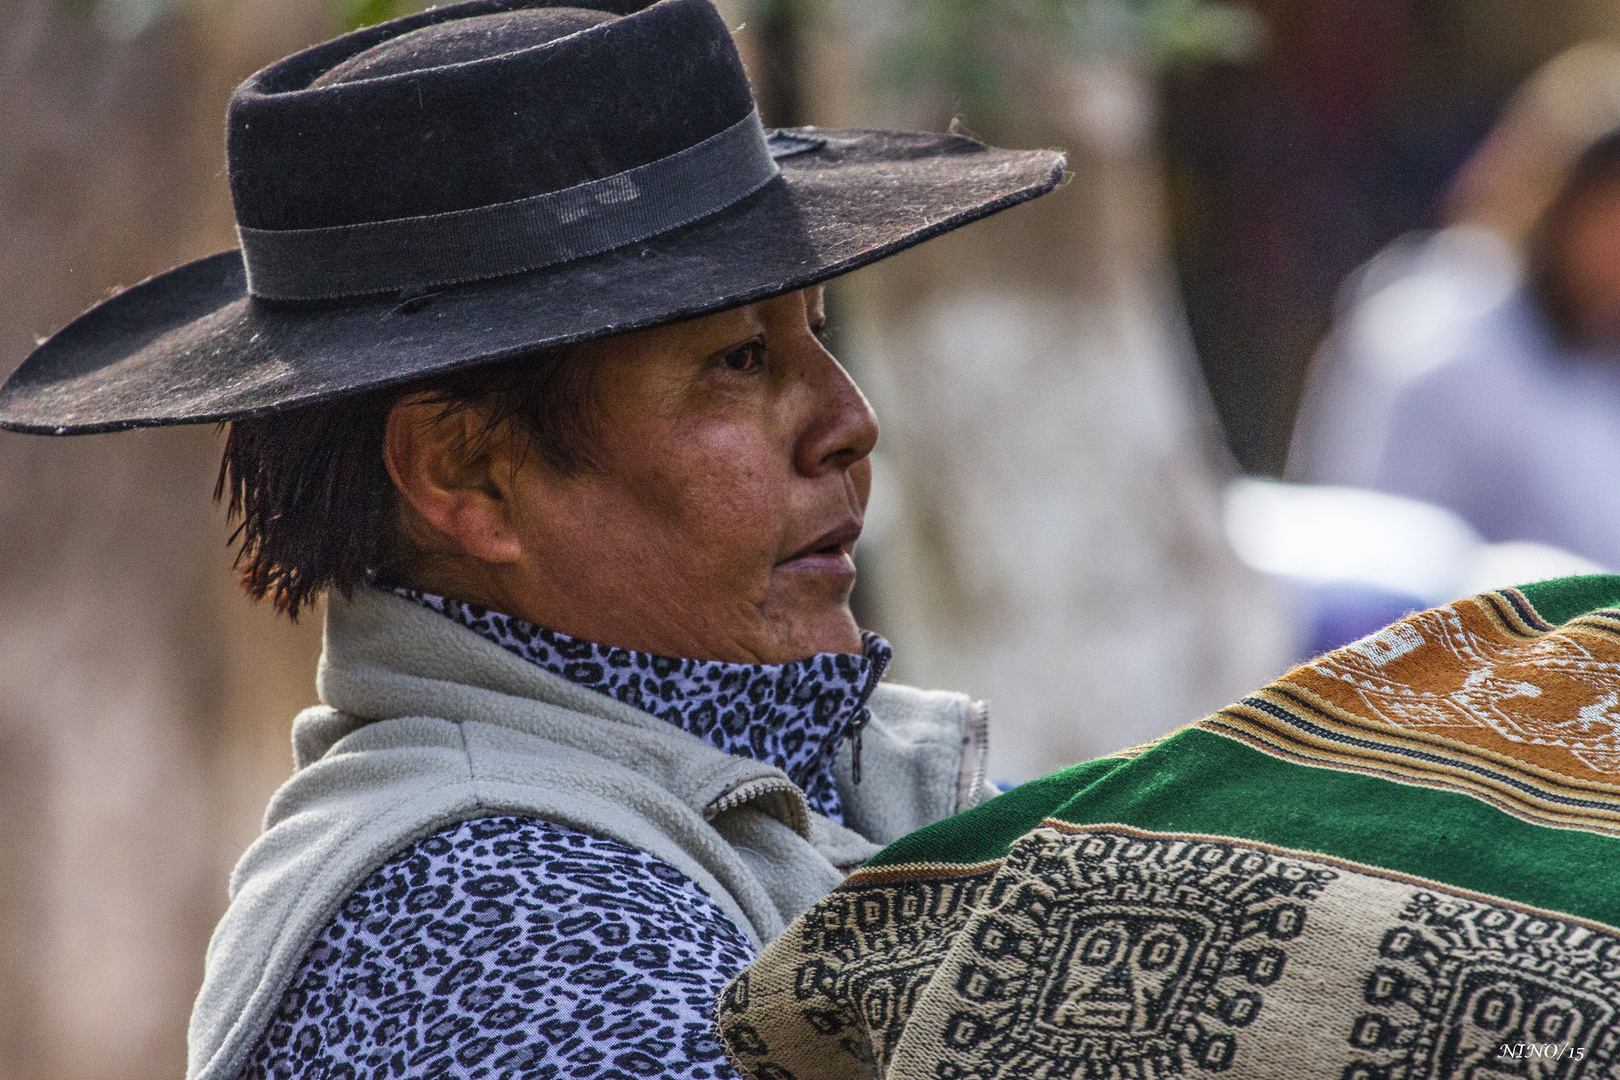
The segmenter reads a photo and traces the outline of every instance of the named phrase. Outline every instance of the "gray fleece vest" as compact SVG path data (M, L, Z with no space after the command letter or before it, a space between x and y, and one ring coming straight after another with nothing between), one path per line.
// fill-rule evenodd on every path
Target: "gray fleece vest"
M436 613L388 593L363 589L350 601L331 597L316 684L322 705L305 711L293 723L295 772L267 807L263 833L232 871L229 906L213 936L189 1031L188 1080L232 1080L241 1069L310 945L347 896L391 856L416 841L468 818L510 813L537 817L648 851L695 881L758 948L887 842L979 802L985 795L986 710L961 695L882 684L869 702L873 717L863 736L862 783L852 783L850 746L843 745L833 768L845 808L846 828L810 811L800 790L777 768L724 753L666 722L551 674Z

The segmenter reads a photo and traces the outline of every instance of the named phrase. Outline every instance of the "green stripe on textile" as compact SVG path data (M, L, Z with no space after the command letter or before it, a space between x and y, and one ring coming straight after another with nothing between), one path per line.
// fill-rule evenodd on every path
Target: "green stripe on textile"
M1611 898L1585 871L1620 858L1620 841L1586 832L1531 825L1470 796L1330 768L1290 763L1213 732L1187 728L1133 759L1104 757L1029 782L978 807L896 840L866 864L869 868L924 863L969 865L1003 858L1012 844L1048 816L1079 824L1118 823L1156 831L1215 834L1330 855L1620 925L1620 894ZM1562 578L1519 587L1542 619L1555 625L1602 607L1620 606L1620 574Z
M1003 858L1014 841L1032 829L1092 783L1105 776L1129 759L1104 757L1073 766L1023 784L979 806L902 837L871 858L864 866L893 866L921 862L971 865Z
M1406 784L1357 773L1291 763L1209 731L1189 729L1101 776L1050 816L1074 824L1120 823L1152 831L1208 834L1244 839L1351 860L1620 926L1620 893L1614 889L1612 868L1620 864L1620 840L1576 829L1556 829L1524 822L1469 795Z
M1577 616L1597 609L1620 606L1620 575L1591 575L1556 579L1519 586L1519 590L1546 622L1557 625Z

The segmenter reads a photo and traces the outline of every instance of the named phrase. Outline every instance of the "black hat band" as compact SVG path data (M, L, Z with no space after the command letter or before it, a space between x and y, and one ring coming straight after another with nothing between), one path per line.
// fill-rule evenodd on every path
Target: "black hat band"
M271 230L238 227L250 295L269 300L322 300L460 283L518 273L571 261L659 235L729 207L779 175L774 158L810 149L811 140L793 136L766 138L757 110L713 136L652 162L592 181L514 201L442 213L323 228Z

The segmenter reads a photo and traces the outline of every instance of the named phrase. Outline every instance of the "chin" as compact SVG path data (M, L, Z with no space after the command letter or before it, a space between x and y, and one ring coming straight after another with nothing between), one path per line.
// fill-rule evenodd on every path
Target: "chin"
M780 663L826 652L860 653L861 649L860 630L847 602L853 587L853 576L800 572L779 567L772 574L766 602L759 608L768 632L774 639Z
M776 655L773 662L786 663L822 653L861 653L860 629L848 607L845 603L839 609L811 614L800 612L773 618L767 613L767 617L776 626L774 649Z

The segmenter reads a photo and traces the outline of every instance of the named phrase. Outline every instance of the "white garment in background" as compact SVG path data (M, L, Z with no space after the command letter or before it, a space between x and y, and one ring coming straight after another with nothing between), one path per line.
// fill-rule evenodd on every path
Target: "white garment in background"
M1512 297L1521 277L1520 262L1512 247L1494 231L1461 224L1430 234L1411 234L1395 240L1345 281L1334 326L1311 362L1288 457L1287 478L1302 483L1373 487L1388 435L1391 408L1408 385L1456 356L1480 324Z
M1620 352L1577 354L1566 353L1553 342L1530 297L1519 293L1472 323L1449 360L1406 385L1393 401L1372 487L1433 502L1457 512L1489 542L1528 540L1557 546L1610 567L1620 567Z

